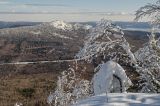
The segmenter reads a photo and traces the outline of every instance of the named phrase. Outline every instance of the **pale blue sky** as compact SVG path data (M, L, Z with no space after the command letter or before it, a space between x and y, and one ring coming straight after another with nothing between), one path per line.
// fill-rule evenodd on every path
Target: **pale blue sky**
M102 17L103 18L107 18L115 20L126 21L130 21L133 19L133 15L131 16L138 8L148 3L154 3L157 1L155 0L0 0L0 21L50 21L56 19L61 19L67 21L92 21L97 20Z

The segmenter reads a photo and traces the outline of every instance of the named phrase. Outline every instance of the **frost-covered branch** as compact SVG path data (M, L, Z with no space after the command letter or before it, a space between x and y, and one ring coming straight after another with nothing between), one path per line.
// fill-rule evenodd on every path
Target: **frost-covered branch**
M90 56L89 61L93 61L91 60L101 54L104 54L104 56L113 55L114 55L114 52L109 49L115 50L116 46L122 47L126 54L131 58L131 62L134 63L136 63L136 59L134 58L134 54L131 52L129 44L124 37L124 34L122 30L119 26L117 26L110 21L102 19L101 21L97 23L96 27L92 29L92 30L87 41L86 41L84 46L76 56L76 57L81 58ZM118 53L120 51L115 51L115 53ZM124 56L124 53L120 53L123 54ZM114 58L113 56L112 59ZM110 52L112 53L109 53Z
M160 0L159 0L154 4L148 4L142 7L137 10L135 16L136 14L135 20L137 21L142 18L146 16L149 16L153 18L152 22L153 21L152 23L155 24L160 24Z
M54 104L54 106L65 106L69 104L73 104L77 102L78 99L81 99L85 97L90 95L90 91L91 85L89 81L87 80L81 79L80 76L76 75L75 70L72 68L70 68L66 71L62 72L62 74L59 78L58 76L57 87L54 93L51 93L48 98L48 103L50 104Z

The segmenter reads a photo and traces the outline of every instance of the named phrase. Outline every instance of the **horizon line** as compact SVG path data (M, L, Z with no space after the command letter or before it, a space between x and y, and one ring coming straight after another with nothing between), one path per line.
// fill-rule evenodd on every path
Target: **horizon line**
M49 12L45 11L37 12L14 12L10 11L12 12L6 11L1 11L0 14L96 14L109 15L135 15L133 13L129 13L119 12L93 12L95 11L91 12Z

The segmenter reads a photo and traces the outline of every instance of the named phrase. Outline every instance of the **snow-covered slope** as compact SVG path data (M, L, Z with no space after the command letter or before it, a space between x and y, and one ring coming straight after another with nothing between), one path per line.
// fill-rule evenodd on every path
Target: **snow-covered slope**
M154 94L138 93L110 93L106 95L105 93L100 95L99 95L88 98L84 100L79 101L78 103L73 106L160 106L160 95L158 94Z
M50 26L51 25L58 29L67 30L71 30L72 29L72 25L63 21L57 20L58 21L54 21L50 22Z

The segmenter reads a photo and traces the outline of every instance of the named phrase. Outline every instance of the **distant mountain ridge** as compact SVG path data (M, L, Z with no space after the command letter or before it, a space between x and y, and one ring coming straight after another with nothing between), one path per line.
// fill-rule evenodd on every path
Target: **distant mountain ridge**
M7 28L12 28L26 26L32 26L42 23L40 22L8 22L0 21L0 29Z
M122 28L123 29L135 29L139 30L144 29L150 29L151 27L152 26L148 23L146 22L119 22L121 21L117 22L119 21L115 22L115 24L116 24Z
M131 30L135 29L133 30L141 30L145 31L147 29L151 29L151 25L147 22L126 22L120 21L117 21L113 22L113 23L119 26L123 29ZM96 22L80 22L83 24L88 24L93 26L94 28L96 24Z
M144 22L125 22L118 21L114 22L114 23L119 26L123 29L134 30L142 30L149 29L152 27L148 24L150 23ZM43 23L41 22L6 22L0 21L0 29L7 28L12 28L26 26L32 26L37 25ZM97 22L92 21L94 22L78 22L82 24L87 24L92 26L95 27L96 23ZM74 23L78 23L76 22L71 22L71 24Z

